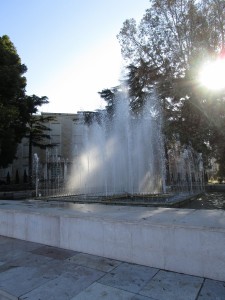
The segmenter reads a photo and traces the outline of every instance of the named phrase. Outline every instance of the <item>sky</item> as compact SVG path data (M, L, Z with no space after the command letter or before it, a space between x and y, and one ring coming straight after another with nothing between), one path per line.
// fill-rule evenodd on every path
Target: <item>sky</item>
M59 113L75 113L81 110L94 110L104 108L105 104L97 92L116 86L119 82L124 63L122 58L120 45L116 37L126 19L134 18L138 23L149 6L149 0L0 0L0 36L7 34L16 48L23 64L29 69L25 75L27 79L27 85L26 89L27 95L48 96L49 104L42 106L40 111Z

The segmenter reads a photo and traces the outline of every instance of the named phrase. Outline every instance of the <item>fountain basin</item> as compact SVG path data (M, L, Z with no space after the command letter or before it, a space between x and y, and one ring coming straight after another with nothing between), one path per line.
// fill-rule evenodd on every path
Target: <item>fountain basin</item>
M1 201L0 210L0 235L21 239L63 248L120 260L187 274L200 276L217 280L225 281L225 211L219 210L200 210L188 209L137 207L129 206L119 206L92 204L79 204L36 201Z

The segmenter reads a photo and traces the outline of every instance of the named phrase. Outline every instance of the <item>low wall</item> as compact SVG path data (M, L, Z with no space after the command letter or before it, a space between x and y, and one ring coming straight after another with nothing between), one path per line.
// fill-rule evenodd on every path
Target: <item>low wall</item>
M164 208L124 207L120 206L86 205L76 204L68 209L60 207L48 207L21 202L17 205L6 201L4 205L0 205L0 235L44 244L120 260L173 271L219 280L225 281L225 212L220 210L200 210Z

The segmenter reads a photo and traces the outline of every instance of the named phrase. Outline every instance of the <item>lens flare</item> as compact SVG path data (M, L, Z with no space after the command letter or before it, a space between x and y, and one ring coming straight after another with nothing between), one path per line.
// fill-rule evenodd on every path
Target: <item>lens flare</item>
M215 61L205 63L202 68L199 75L199 80L200 84L212 90L220 90L224 88L225 88L225 60L224 58L220 58Z

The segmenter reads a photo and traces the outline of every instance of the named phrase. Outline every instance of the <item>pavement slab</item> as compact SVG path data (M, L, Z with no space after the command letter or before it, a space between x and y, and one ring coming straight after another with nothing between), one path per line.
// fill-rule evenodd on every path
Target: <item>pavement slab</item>
M0 290L2 290L14 296L18 297L36 288L52 279L53 279L57 276L55 275L43 274L39 268L27 267L15 267L0 273Z
M194 300L196 299L203 282L203 278L177 273L160 270L154 277L139 293L145 296L151 297L157 300Z
M76 264L84 266L98 270L105 272L109 272L119 265L122 262L115 260L111 259L93 255L83 253L79 253L69 258L68 257L68 261L72 262Z
M52 280L25 294L19 297L20 299L33 300L68 300L79 293L105 274L101 272L90 268L81 267L77 267L76 272L72 273L64 273L56 278Z
M129 292L109 286L101 284L97 282L95 283L94 283L82 292L76 296L71 299L72 300L113 300L117 299L124 300L151 300L151 298L149 298Z
M199 295L198 300L224 300L225 298L225 282L218 281L207 279L205 279L204 284L201 290Z
M53 247L43 245L0 236L0 300L98 300L110 300L129 300L225 300L225 282L173 272L166 271L158 269L111 259L69 250Z
M24 251L31 251L44 245L40 244L22 240L12 238L8 238L0 236L0 252L7 251L12 251L14 250L19 251L17 250Z
M64 273L68 273L73 274L71 275L82 273L87 271L84 270L91 271L97 271L101 274L106 274L98 270L95 270L91 268L80 266L72 262L67 260L63 260L51 259L48 263L39 266L39 270L44 274L47 274L51 276L60 276L64 274Z
M63 249L55 247L49 246L43 246L41 247L36 249L32 251L31 252L35 254L41 255L52 258L60 260L64 260L70 257L75 255L77 252L75 251Z
M117 288L119 288L130 292L137 293L145 286L158 271L158 269L134 264L127 263L123 263L99 280L98 282L107 285Z
M46 264L52 260L51 258L42 256L27 252L20 252L19 254L9 261L7 261L4 265L0 266L0 271L1 273L1 269L6 265L13 266L18 266L35 267L39 267Z

